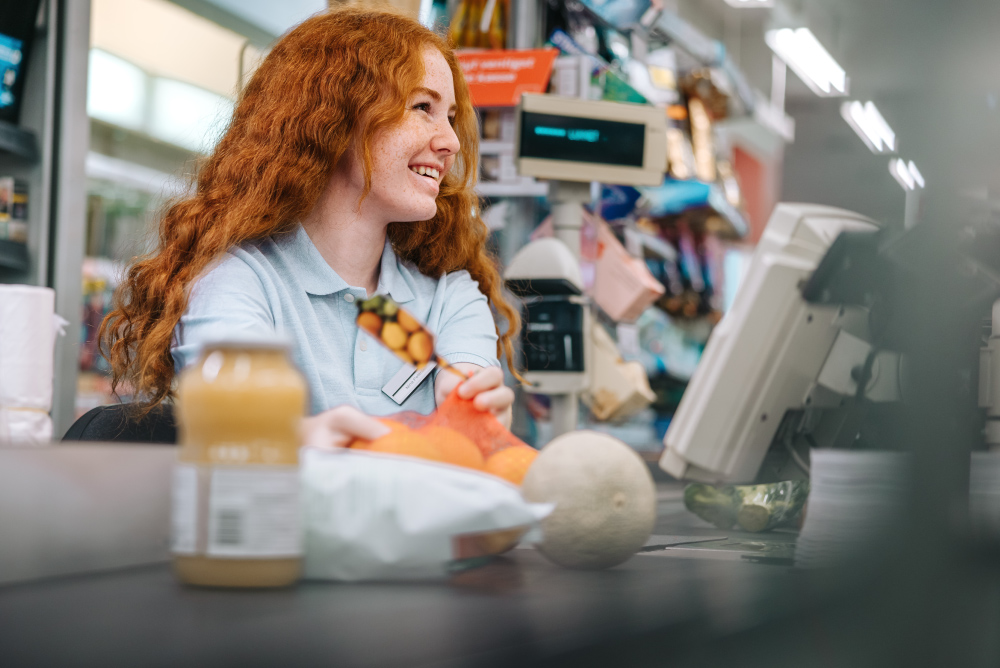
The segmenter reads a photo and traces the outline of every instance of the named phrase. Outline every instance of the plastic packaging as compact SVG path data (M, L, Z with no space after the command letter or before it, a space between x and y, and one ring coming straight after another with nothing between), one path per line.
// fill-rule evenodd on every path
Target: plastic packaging
M798 523L809 492L809 481L784 481L773 483L757 485L716 487L700 483L689 484L684 491L685 508L719 528L727 530L738 524L741 529L751 532L761 532L783 526L790 526Z
M321 450L309 448L303 450L302 481L306 554L305 578L339 580L434 579L477 566L516 545L519 540L538 541L537 523L552 511L551 504L531 504L523 500L518 487L497 477L448 465L407 457L349 449Z

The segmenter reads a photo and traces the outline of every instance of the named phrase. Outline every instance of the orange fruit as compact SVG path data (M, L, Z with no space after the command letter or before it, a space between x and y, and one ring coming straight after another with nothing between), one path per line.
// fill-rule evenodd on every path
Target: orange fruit
M397 314L397 321L404 330L411 333L421 330L421 324L412 316L404 310L400 310Z
M486 471L517 485L521 485L525 475L539 453L529 446L512 446L496 452L486 460Z
M417 364L423 364L430 360L433 350L433 343L430 337L426 332L419 331L410 335L409 339L406 343L406 349L410 356L414 359Z
M444 458L440 450L422 435L412 430L395 430L389 434L373 441L367 450L371 452L379 452L413 457L442 462Z
M357 319L357 325L362 329L377 337L379 335L382 325L382 320L378 315L369 311L360 313Z
M444 462L481 471L485 469L484 459L478 447L472 440L454 429L437 425L427 425L416 431L429 440L441 453Z
M398 323L388 322L382 327L381 337L383 342L392 350L402 350L407 344L407 333Z

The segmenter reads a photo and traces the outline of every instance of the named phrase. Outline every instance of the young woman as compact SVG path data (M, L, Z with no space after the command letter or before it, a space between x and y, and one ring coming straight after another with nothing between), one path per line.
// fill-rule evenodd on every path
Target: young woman
M159 250L132 265L100 332L116 386L126 380L143 399L154 405L170 397L175 374L194 361L202 344L228 336L281 333L294 339L296 360L310 384L313 416L305 421L306 437L313 443L344 445L354 437L375 438L388 430L372 417L407 409L427 413L461 382L459 394L509 424L513 392L504 385L498 358L502 350L510 360L519 317L501 295L501 279L486 246L487 229L479 216L474 186L478 161L478 124L456 57L442 39L413 20L385 11L344 7L312 17L279 40L241 94L228 130L198 173L196 194L169 207L161 223ZM437 353L473 377L463 382L453 373L437 373L399 406L380 390L401 368L403 362L355 327L356 302L377 293L388 294L437 333ZM508 322L502 333L495 323L489 305Z

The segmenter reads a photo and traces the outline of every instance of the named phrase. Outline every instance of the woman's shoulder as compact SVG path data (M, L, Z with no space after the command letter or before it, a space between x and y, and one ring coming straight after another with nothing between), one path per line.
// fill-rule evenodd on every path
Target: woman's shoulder
M435 276L423 274L415 264L399 259L398 263L399 273L410 286L413 292L418 295L429 296L442 296L453 295L470 290L478 292L478 283L467 270L461 269Z
M192 286L192 294L239 292L259 290L263 291L268 283L273 282L274 269L265 251L266 247L261 241L247 242L231 248L216 259L203 270Z

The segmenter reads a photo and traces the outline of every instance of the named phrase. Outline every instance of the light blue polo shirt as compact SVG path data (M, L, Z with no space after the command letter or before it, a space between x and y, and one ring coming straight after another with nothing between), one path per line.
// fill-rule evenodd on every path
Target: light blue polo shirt
M309 383L312 414L343 404L353 405L369 415L385 415L405 410L429 414L435 407L432 374L399 406L380 389L403 367L403 362L356 326L357 301L367 297L365 289L349 285L329 266L300 224L293 232L248 243L232 249L192 286L188 307L176 329L172 354L178 371L196 360L204 343L234 336L281 334L294 341L294 359ZM398 259L387 240L382 254L378 294L388 294L427 326L436 336L436 352L451 363L467 362L482 366L500 366L496 355L497 335L489 303L467 271L462 270L434 278L423 275L414 266Z

